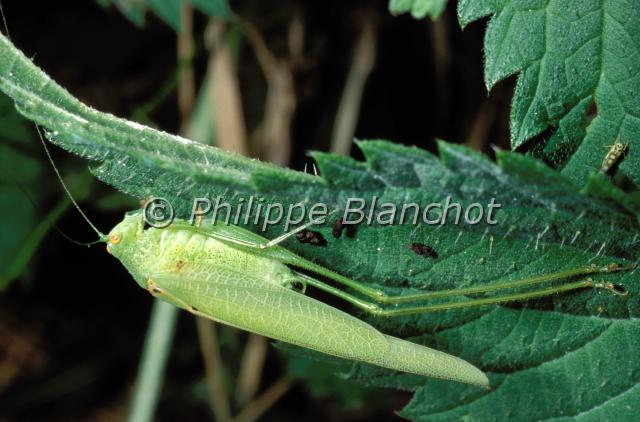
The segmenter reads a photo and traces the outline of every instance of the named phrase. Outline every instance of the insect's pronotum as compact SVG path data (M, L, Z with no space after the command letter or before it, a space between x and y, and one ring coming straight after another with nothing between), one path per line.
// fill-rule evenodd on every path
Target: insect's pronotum
M626 153L627 147L628 149L628 144L623 143L617 140L613 145L607 146L610 148L603 160L600 171L605 174L609 172L623 157Z

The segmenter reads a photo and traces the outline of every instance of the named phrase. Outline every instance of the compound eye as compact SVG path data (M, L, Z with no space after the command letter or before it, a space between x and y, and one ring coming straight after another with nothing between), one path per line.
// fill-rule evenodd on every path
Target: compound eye
M116 245L120 243L122 238L121 235L117 234L114 234L109 237L109 242L112 244Z

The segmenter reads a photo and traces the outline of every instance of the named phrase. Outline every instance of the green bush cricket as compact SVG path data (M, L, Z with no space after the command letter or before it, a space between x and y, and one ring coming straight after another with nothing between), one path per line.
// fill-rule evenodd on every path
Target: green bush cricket
M305 259L278 244L319 222L311 221L272 240L267 239L239 226L218 224L204 226L177 219L166 227L146 227L143 212L131 212L105 236L91 222L72 197L50 155L45 142L41 137L44 148L57 176L74 205L99 237L98 242L106 242L108 252L121 261L139 285L154 296L196 315L268 337L350 360L360 361L395 370L490 388L489 380L482 371L466 361L443 352L384 334L360 319L306 295L306 287L310 286L340 298L366 312L379 317L390 317L518 301L586 288L602 288L616 294L626 294L610 283L594 281L590 278L535 290L469 299L464 301L404 306L398 305L464 295L471 295L530 286L563 279L632 269L615 263L605 266L589 265L516 280L474 287L392 296L361 282L356 281ZM352 290L352 294L296 270L314 273Z
M145 228L143 213L130 213L105 238L109 252L121 261L139 285L155 296L197 315L286 342L344 358L361 361L401 371L488 387L488 379L478 368L454 356L381 333L365 322L304 294L305 286L311 286L341 298L370 314L387 317L520 300L588 287L603 288L616 292L614 286L588 279L533 291L454 302L401 308L397 304L519 287L577 276L618 271L625 268L615 264L603 267L592 265L525 279L472 288L422 293L394 297L308 261L277 244L310 226L312 221L271 241L240 227L221 224L199 227L178 219L166 228ZM366 296L368 301L294 270L297 268L316 273ZM304 286L301 292L296 286Z

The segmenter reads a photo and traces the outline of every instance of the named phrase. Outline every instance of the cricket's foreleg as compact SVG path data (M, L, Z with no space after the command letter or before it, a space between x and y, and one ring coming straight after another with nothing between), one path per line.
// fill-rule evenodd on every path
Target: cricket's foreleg
M178 298L161 288L154 282L152 278L148 278L146 282L147 286L147 290L151 295L155 297L169 302L179 307L191 312L198 311L194 307L182 300Z

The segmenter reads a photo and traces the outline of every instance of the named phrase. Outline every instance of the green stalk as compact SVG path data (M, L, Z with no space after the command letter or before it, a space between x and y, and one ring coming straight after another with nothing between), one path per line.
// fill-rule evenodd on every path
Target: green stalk
M168 303L155 299L151 314L150 321L134 389L131 407L129 411L128 422L142 422L153 421L156 405L158 401L167 362L170 352L177 318L178 308Z

